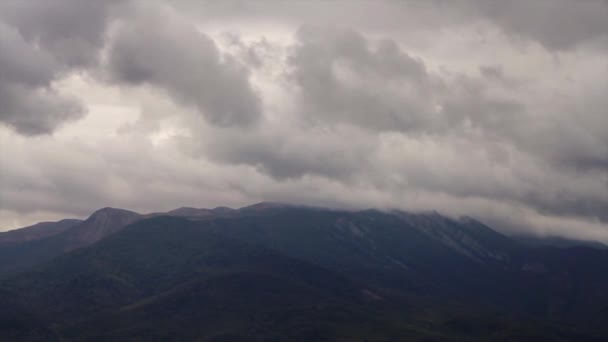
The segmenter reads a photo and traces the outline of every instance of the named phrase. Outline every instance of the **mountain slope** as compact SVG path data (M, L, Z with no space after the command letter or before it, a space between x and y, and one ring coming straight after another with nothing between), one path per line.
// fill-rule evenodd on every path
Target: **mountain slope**
M121 229L131 223L141 218L141 214L126 210L106 207L98 210L91 215L83 222L77 226L67 231L58 237L64 244L64 250L68 251L91 244Z
M56 335L66 338L106 336L116 338L126 329L137 335L155 326L165 324L167 311L176 320L193 323L189 328L179 330L172 323L162 332L172 331L171 336L196 337L209 337L224 333L227 324L234 333L244 332L257 327L259 336L283 333L325 336L333 336L341 324L339 318L334 322L311 321L310 312L333 312L338 305L343 314L356 321L365 315L360 308L366 297L360 288L346 278L312 264L284 256L273 251L229 239L198 229L194 224L180 218L158 217L139 222L90 247L67 254L44 266L4 282L2 289L18 300L23 311L36 313ZM282 319L293 320L286 326L303 330L277 330L276 325ZM201 326L201 315L207 317L207 322ZM319 326L327 323L330 327Z
M27 241L21 241L4 246L0 246L0 277L23 271L31 267L48 261L69 251L89 245L121 229L127 225L141 218L140 214L122 209L104 208L95 212L84 221L76 223L59 233L44 238ZM16 234L21 231L17 229Z
M424 216L405 219L403 212L398 215L371 210L358 212L336 211L294 207L278 209L274 207L265 211L257 210L253 213L227 218L219 218L201 223L214 232L278 250L286 254L314 262L362 280L373 282L378 286L427 292L445 281L469 283L472 273L484 272L490 265L480 264L476 254L485 242L464 230L463 225L453 220L438 216L436 218ZM502 245L505 255L515 248L508 239L494 233ZM463 235L458 237L444 236L440 238L436 233L447 227ZM476 248L469 252L459 245L463 239ZM489 251L498 246L484 246L487 255L498 252ZM483 281L471 285L471 292L476 287L483 287Z
M415 214L403 212L397 212L397 215L405 222L436 241L450 248L455 252L478 262L495 262L506 261L513 256L518 247L508 238L498 233L480 222L468 217L463 217L458 220L456 220L443 216L437 213L423 214Z
M408 267L404 267L390 258L418 255L422 260L432 255L453 257L471 267L479 267L479 263L447 247L426 251L427 243L438 243L415 229L394 225L401 220L393 215L371 211L352 213L304 209L279 210L267 217L259 213L211 221L196 221L175 217L155 217L138 221L91 245L68 253L30 271L0 282L0 328L0 340L26 341L41 340L113 340L298 341L371 340L454 341L487 340L548 341L600 341L591 334L583 333L538 317L493 309L472 301L463 301L455 297L445 297L445 292L430 285L422 292L404 285L404 293L381 286L386 279L367 279L351 262L366 262L362 269L382 274L393 274L396 278L429 281L424 265L445 270L442 260L408 261ZM340 264L343 273L262 246L266 240L289 246L291 233L303 246L297 253L313 248L316 254L321 252L311 243L328 239L322 247L334 246L318 261L333 267ZM253 230L264 237L253 241L227 237L214 231L219 227L236 236L235 232ZM403 242L394 232L401 229L407 232L402 237L413 238L409 246L413 251L397 255ZM583 254L578 261L571 261L572 267L594 260L599 256ZM552 269L563 261L558 253L547 266ZM308 240L299 235L303 226L309 231ZM359 249L367 244L376 251L371 252ZM264 228L271 218L278 225ZM456 286L461 280L456 279L448 286ZM287 218L292 227L282 225ZM332 222L333 226L324 226L323 222Z
M0 233L0 246L2 246L46 238L55 235L59 234L72 227L82 222L82 220L74 219L64 219L56 222L42 222L26 227Z
M0 247L0 265L16 266L23 273L4 279L0 288L0 339L13 340L125 340L194 339L243 340L247 335L264 340L351 340L362 335L374 340L530 340L604 340L595 336L608 336L608 250L584 247L568 248L525 246L471 218L452 219L435 213L382 212L377 210L347 211L264 203L235 210L227 208L207 209L181 208L170 213L145 215L109 208L94 213L88 220L51 237L16 244L23 249Z
M548 248L530 248L521 245L471 218L451 219L434 213L416 214L370 210L356 212L290 207L273 207L235 216L199 222L202 228L220 234L277 250L286 255L316 263L387 293L462 302L508 312L530 314L545 318L579 321L596 317L597 313L608 306L608 252L589 248L568 249Z

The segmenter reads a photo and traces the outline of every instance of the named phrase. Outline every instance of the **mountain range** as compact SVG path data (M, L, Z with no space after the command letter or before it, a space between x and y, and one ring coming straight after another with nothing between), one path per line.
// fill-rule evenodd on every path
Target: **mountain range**
M102 208L84 220L67 219L56 222L46 222L0 234L0 340L15 341L197 340L208 341L567 341L602 341L608 339L608 250L604 245L557 239L505 236L471 217L451 218L435 212L419 213L373 210L340 210L265 202L238 209L220 207L213 209L181 208L164 213L140 214L122 209Z

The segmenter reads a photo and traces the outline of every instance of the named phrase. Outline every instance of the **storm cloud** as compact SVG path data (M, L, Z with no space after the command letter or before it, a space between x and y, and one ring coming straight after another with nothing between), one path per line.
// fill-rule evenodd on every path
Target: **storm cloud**
M28 2L8 0L0 3L0 121L25 134L35 135L52 132L64 122L72 121L83 116L86 110L76 97L59 93L54 86L55 81L79 69L92 66L98 61L99 50L103 47L105 32L111 17L111 7L122 2L117 0L89 2L66 0L51 2L36 1Z
M187 104L194 104L209 121L222 126L239 125L248 125L255 122L261 116L260 101L248 82L248 70L234 62L229 56L222 56L212 39L197 30L194 24L184 23L182 19L169 10L161 11L147 8L119 28L110 46L108 68L114 81L132 85L148 84L162 88L178 101Z
M430 1L426 2L360 1L259 2L239 1L84 1L62 0L53 3L10 1L0 4L0 183L0 221L7 229L41 219L85 215L101 206L116 206L145 212L188 206L242 205L265 200L349 208L373 207L439 211L447 214L475 216L506 232L524 232L608 241L608 30L606 1Z
M61 66L50 54L35 48L26 42L14 28L0 23L0 86L0 120L6 124L25 134L36 134L52 132L59 123L80 117L83 112L83 108L75 98L58 94L51 84L61 71Z

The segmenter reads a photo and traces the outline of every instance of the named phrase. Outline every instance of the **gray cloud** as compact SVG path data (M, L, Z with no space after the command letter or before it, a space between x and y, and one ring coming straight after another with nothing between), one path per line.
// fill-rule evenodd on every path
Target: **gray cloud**
M76 99L58 94L53 88L52 83L62 69L53 56L28 44L15 29L0 23L0 76L0 121L25 134L38 134L51 132L62 123L82 116L84 109Z
M509 1L479 1L470 2L469 9L491 19L510 33L535 40L550 49L562 50L572 48L579 44L596 41L608 48L608 23L605 19L608 15L608 2L601 0L592 0L579 2L567 0L545 0L527 1L523 0Z
M441 28L456 28L482 22L488 22L512 36L539 43L549 49L561 51L575 48L581 44L595 44L604 47L608 47L608 25L605 19L608 14L608 3L604 0L573 1L569 0L544 0L528 1L524 0L502 1L473 0L451 1L392 1L388 0L370 1L360 0L348 1L344 0L332 1L315 0L297 3L278 0L255 2L244 0L212 1L202 1L182 0L174 0L175 5L206 18L236 19L255 22L274 20L283 23L311 24L318 26L329 26L355 27L366 31L392 33L403 31L410 31L414 33Z
M364 127L386 130L416 130L433 124L434 118L433 108L432 80L427 73L424 63L402 52L393 41L384 40L373 46L359 33L349 30L317 29L304 28L297 33L298 41L290 61L293 71L289 76L300 89L302 114L313 120L317 120L355 123Z
M520 91L527 91L496 68L482 68L482 78L457 74L445 75L428 71L422 59L412 57L398 48L394 42L369 40L357 32L326 28L317 30L306 28L298 32L296 44L290 51L287 80L296 85L298 128L275 127L262 131L228 133L222 132L204 141L205 154L223 162L249 164L279 180L315 175L350 183L361 181L385 191L433 191L453 196L482 198L520 203L548 215L572 216L607 222L608 194L605 172L595 172L593 166L602 165L608 144L603 140L607 130L596 127L597 132L579 130L580 120L597 123L604 116L595 111L579 113L560 110L537 114L521 99ZM397 136L405 144L420 144L435 141L441 143L428 151L432 160L420 159L410 150L400 155L398 145L386 148L386 134ZM568 160L575 162L576 171L560 164ZM589 158L590 164L581 163L581 158ZM563 121L563 125L553 125L554 120ZM470 155L476 149L481 155ZM363 130L348 128L349 124ZM576 179L585 176L584 182Z
M399 131L415 134L425 133L440 134L450 131L463 129L463 125L472 125L494 135L505 135L523 121L526 109L523 104L509 97L490 94L486 83L482 80L463 75L447 78L442 75L428 72L424 62L419 58L413 57L402 51L394 41L388 40L372 41L353 31L326 28L316 30L304 29L299 31L297 44L290 59L293 72L288 76L299 86L302 116L327 122L346 122L381 131Z
M79 102L71 97L59 96L51 89L39 88L33 89L17 85L0 84L0 120L10 127L12 127L22 134L33 135L48 133L52 132L62 123L76 119L82 116L85 110Z
M362 170L370 168L370 156L374 154L376 147L376 141L367 134L356 129L348 128L334 128L330 129L301 126L300 129L292 127L278 127L273 126L247 132L224 130L203 138L203 154L222 162L250 165L278 180L285 180L303 177L307 175L316 175L340 180L346 182L351 181ZM347 140L340 138L348 134L352 138Z
M129 0L107 0L91 1L69 0L39 1L14 1L10 0L0 3L0 17L7 23L17 28L19 32L29 43L34 44L53 55L59 61L68 66L81 67L93 64L97 61L99 49L103 46L106 29L113 15L117 14L115 7L127 2Z
M262 199L357 208L373 207L439 211L454 215L468 214L489 222L506 231L527 231L608 241L608 143L606 33L603 2L511 1L507 3L472 1L398 2L391 1L227 2L172 1L173 8L159 2L137 2L127 5L120 1L93 2L61 0L51 6L45 2L3 2L0 7L0 122L12 128L0 127L0 142L7 153L0 154L0 222L22 217L40 217L41 213L84 216L98 206L118 206L145 212L181 206L243 205ZM28 137L54 131L54 136Z
M82 117L86 111L85 106L78 101L76 97L62 94L55 89L54 82L74 72L74 68L90 67L96 63L102 47L111 7L124 1L115 0L88 2L71 0L49 1L5 1L0 4L0 71L0 121L23 134L36 135L52 132L64 123Z
M248 125L258 120L262 114L260 101L248 81L248 70L234 61L228 56L222 56L213 41L203 33L197 31L194 25L182 22L180 18L174 16L171 12L149 10L126 22L118 31L110 48L108 68L113 80L132 85L149 84L164 89L178 101L196 106L210 122L221 126Z

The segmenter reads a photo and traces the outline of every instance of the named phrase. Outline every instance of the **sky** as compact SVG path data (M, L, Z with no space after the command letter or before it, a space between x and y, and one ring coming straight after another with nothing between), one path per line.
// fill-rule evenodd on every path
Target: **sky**
M112 206L143 212L163 211L183 206L201 207L238 206L267 201L345 208L398 209L473 216L508 234L531 234L608 242L608 0L420 1L269 1L0 0L0 231L64 217L86 217L97 208Z

